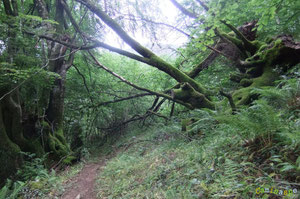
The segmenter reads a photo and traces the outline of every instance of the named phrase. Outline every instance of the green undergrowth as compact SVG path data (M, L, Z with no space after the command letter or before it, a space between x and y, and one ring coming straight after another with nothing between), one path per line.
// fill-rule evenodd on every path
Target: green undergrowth
M290 89L291 84L278 88L268 88L260 91L262 98L248 108L239 111L236 115L224 114L217 112L199 111L193 113L201 120L197 121L199 133L192 138L181 131L180 121L157 124L147 129L134 130L115 143L113 149L118 152L116 157L108 161L97 182L98 198L153 198L157 199L162 198L249 198L298 198L300 189L300 126L299 111L297 107L300 103L297 92L298 87ZM281 100L285 95L286 105L279 108L277 100ZM269 188L269 193L263 193ZM267 100L272 96L272 101ZM289 93L288 89L293 92Z
M19 169L17 173L12 179L8 179L6 183L0 190L0 199L30 199L34 198L43 199L50 199L59 198L63 193L67 187L65 182L72 177L78 173L83 167L83 163L79 163L70 167L65 168L65 170L57 172L53 169L47 169L44 164L45 160L45 157L39 158L34 155L36 154L23 153L26 159L25 160L23 166Z

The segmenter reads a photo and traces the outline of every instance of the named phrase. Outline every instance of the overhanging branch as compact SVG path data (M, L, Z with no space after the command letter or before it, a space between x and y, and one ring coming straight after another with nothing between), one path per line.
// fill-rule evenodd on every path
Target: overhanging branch
M144 91L152 94L157 96L161 96L162 97L178 103L183 105L191 109L193 109L193 108L190 104L183 102L179 100L177 100L166 94L158 92L153 91L149 89L138 86L130 82L123 77L117 74L109 69L105 66L100 63L90 51L88 51L89 54L92 58L95 64L100 68L106 71L112 75L116 77L122 81L123 82L138 90Z
M106 105L114 103L118 103L119 102L128 100L141 97L150 96L155 94L149 93L141 93L143 94L139 94L123 98L109 101L98 103L97 105L91 106L93 107L97 107Z
M182 13L192 18L197 19L198 17L196 14L190 11L185 8L179 3L175 0L170 0L175 7L179 9Z

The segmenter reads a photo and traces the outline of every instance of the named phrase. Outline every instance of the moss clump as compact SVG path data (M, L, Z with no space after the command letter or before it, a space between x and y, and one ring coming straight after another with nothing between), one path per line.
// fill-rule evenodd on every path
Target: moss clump
M200 119L198 118L188 118L186 119L182 119L181 121L182 131L186 131L190 130L190 125L198 121Z
M258 40L255 40L250 43L254 46L255 46L255 51L259 51L259 49L261 49L264 45L265 47L266 43Z
M197 92L192 86L187 83L183 83L179 89L173 89L173 94L174 98L182 101L191 105L192 107L197 108L204 108L215 109L215 104L210 101L201 93Z
M253 88L259 88L263 86L271 86L278 77L279 76L277 72L273 71L274 70L270 67L265 67L263 73L260 77L254 78L250 80L246 80L250 82L246 82L249 83L252 81L251 85L245 88L242 88L238 90L233 93L233 99L236 105L246 105L252 102L254 100L253 99L257 98L257 94L251 92Z
M66 146L67 146L67 143L65 139L64 134L62 129L60 129L55 132L55 136L57 137L60 142Z
M45 153L45 152L42 146L39 138L32 140L28 140L28 145L30 148L29 152L35 153L37 156L38 157L42 157Z
M253 82L253 80L252 79L248 79L244 78L246 79L242 79L240 83L241 86L246 87L250 86Z
M230 76L230 80L234 82L240 83L241 80L245 78L249 79L250 78L252 77L248 74L244 73L231 73Z
M41 190L46 186L47 182L47 180L43 179L36 181L31 181L29 182L29 186L31 190Z
M264 86L271 86L274 82L279 76L279 74L272 69L274 68L269 67L265 67L264 70L263 74L259 77L253 79L253 84L252 82L251 87L256 87L258 88Z
M74 156L70 155L66 157L62 162L64 165L71 165L77 158Z
M49 135L49 145L50 151L54 153L53 155L59 160L61 158L67 156L70 152L70 148L69 150L68 146L64 145L58 138L50 134Z
M247 88L242 88L234 92L232 97L234 102L237 106L249 104L251 102L250 98L251 99L250 93L251 89L250 87L245 87Z

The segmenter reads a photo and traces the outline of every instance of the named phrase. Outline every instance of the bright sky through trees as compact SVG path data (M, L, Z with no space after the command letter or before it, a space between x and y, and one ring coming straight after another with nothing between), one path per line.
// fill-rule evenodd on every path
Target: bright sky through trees
M175 49L182 45L187 41L188 37L181 33L171 28L167 27L163 25L155 25L156 29L157 37L161 39L155 44L151 40L149 35L143 34L141 30L137 30L134 34L131 33L130 35L143 45L149 48L159 54L163 54L170 53L170 49ZM152 21L154 21L174 26L178 25L176 20L180 12L169 0L159 0L158 8L162 11L159 16L155 16L156 19ZM125 44L110 28L105 36L105 42L113 46L118 47L129 50L131 48L126 44Z

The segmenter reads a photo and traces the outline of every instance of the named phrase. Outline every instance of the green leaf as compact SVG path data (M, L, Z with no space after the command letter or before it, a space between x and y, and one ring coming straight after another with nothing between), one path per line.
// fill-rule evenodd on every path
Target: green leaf
M288 163L284 166L282 166L284 167L279 170L282 172L284 172L289 171L295 169L295 166L292 165Z

